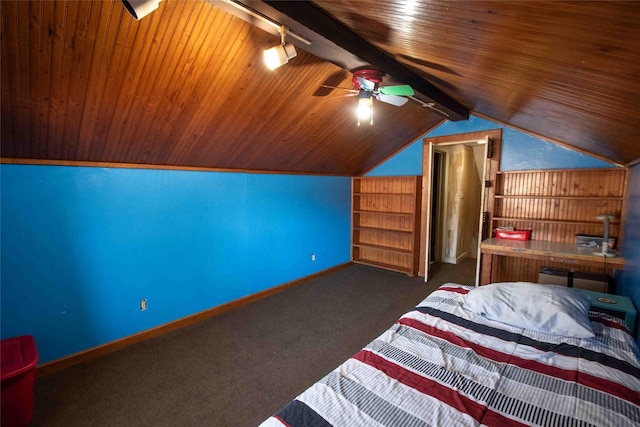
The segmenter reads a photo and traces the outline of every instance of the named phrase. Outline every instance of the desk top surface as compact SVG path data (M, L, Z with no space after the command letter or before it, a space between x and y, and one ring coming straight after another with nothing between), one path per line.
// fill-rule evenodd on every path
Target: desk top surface
M559 257L584 260L605 262L604 256L594 255L595 248L581 247L574 243L569 243L534 240L522 241L491 238L483 241L480 245L482 250L489 253L498 251L502 253L510 253L524 255L528 254L552 257ZM619 252L617 257L606 257L606 264L624 265L624 259Z

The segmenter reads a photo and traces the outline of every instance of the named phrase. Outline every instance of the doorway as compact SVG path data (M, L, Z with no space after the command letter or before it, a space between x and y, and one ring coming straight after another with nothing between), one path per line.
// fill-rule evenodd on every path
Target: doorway
M446 152L434 149L432 161L433 168L432 175L431 214L431 220L429 225L432 230L442 230L444 218L444 199L446 195L445 189L446 175ZM433 233L433 237L429 241L430 248L429 253L429 260L430 264L442 261L442 233Z
M423 185L422 252L420 272L424 273L425 281L429 281L429 268L431 264L439 262L454 264L470 259L476 262L476 284L478 284L480 260L480 242L487 237L484 231L490 228L492 205L488 200L492 195L493 189L486 185L498 169L499 161L499 153L492 153L491 142L498 142L497 147L501 145L501 130L454 135L424 140L423 161Z

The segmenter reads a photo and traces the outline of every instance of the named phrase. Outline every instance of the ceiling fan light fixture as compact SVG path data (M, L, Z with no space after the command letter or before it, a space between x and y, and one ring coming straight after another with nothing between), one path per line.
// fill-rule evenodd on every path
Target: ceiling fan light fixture
M373 99L372 95L363 92L359 96L358 101L357 112L357 116L358 120L357 125L360 126L360 122L368 120L371 125L373 124Z
M121 0L125 8L136 20L140 20L154 11L159 7L160 0Z
M274 70L282 65L287 64L289 60L297 56L296 48L290 43L285 44L276 46L271 48L264 51L264 58L265 64L270 70Z

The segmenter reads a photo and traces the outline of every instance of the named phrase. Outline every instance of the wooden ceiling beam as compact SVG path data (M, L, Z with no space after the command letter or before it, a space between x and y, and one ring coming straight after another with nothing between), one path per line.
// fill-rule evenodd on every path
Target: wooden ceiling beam
M257 2L246 2L253 8L260 9L265 15L273 17L302 35L314 34L308 38L314 41L310 46L300 46L305 50L319 57L342 67L349 66L348 71L354 71L352 65L359 63L365 65L370 65L389 75L395 81L410 85L416 93L416 97L425 104L432 104L432 109L442 114L451 121L467 120L469 116L469 109L463 105L377 47L362 38L345 25L311 2L307 1L262 1L268 8L262 6ZM319 41L318 35L324 39ZM295 44L294 40L287 40ZM289 18L289 23L284 17Z

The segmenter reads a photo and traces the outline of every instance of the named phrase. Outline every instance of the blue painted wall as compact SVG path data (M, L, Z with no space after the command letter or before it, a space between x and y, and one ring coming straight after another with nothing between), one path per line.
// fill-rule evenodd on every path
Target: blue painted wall
M15 165L1 165L1 337L30 334L35 336L42 363L70 355L329 268L350 261L350 178L342 177L200 172ZM148 310L140 312L139 303L143 297L148 300Z
M422 154L424 138L450 135L503 128L503 133L501 164L501 170L529 170L565 168L603 168L616 167L611 164L584 154L577 152L505 126L471 115L469 120L456 122L447 121L423 136L397 154L369 172L369 176L422 175Z

